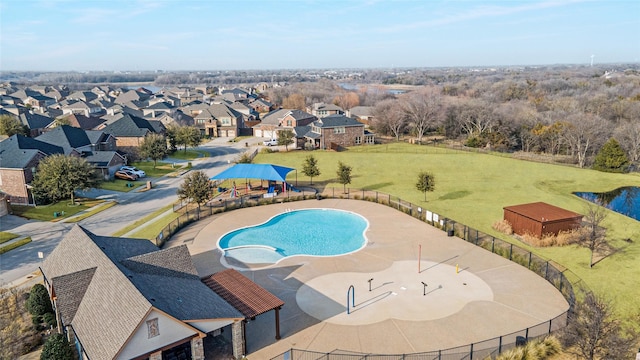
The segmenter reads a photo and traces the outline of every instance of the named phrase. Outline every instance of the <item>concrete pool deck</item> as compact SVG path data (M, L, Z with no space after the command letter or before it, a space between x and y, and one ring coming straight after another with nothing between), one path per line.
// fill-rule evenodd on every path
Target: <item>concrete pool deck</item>
M226 269L226 264L234 264L245 275L286 302L280 313L281 340L275 341L274 315L271 311L246 324L247 355L252 359L269 359L293 348L327 353L337 349L362 353L399 354L432 351L466 345L518 331L544 322L561 315L568 309L568 303L551 284L525 268L456 237L450 237L444 232L387 206L359 200L326 199L292 202L247 208L219 214L190 225L174 236L167 246L187 244L198 272L202 277ZM221 261L222 253L215 244L222 235L237 228L259 224L284 211L304 208L330 208L351 211L364 216L369 222L368 243L362 250L348 255L328 257L297 256L284 259L277 264L246 267L234 262ZM354 306L347 315L347 291L352 284L355 290ZM418 265L418 247L423 255ZM372 279L370 292L368 279Z

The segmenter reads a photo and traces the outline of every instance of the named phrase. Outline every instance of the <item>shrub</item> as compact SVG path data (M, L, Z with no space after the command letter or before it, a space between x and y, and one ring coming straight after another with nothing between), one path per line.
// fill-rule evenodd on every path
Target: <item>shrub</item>
M512 226L508 221L503 219L504 220L496 221L492 226L492 228L497 231L501 233L503 233L509 235L513 234Z
M49 296L48 292L45 287L41 284L37 284L32 287L30 292L29 297L26 304L28 310L32 315L37 316L41 316L45 314L53 311L52 305Z
M43 320L48 326L53 327L57 327L57 322L55 314L50 312L43 315Z
M68 342L65 336L66 335L55 333L48 338L45 343L40 357L41 360L66 360L74 358L74 354L73 349Z

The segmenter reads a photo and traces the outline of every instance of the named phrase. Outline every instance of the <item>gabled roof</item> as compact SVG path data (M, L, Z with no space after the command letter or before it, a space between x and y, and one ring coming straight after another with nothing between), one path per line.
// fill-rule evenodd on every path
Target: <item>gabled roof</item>
M313 122L313 125L323 128L344 127L354 127L352 126L364 127L364 124L359 122L354 119L347 117L344 115L331 115L320 119Z
M19 115L19 119L23 124L27 126L31 129L42 129L46 127L55 120L51 117L29 111L30 112L24 112Z
M88 117L83 115L77 114L68 114L60 117L69 121L69 125L86 130L90 130L95 128L106 121L102 119L94 117Z
M84 154L83 158L89 163L93 165L98 168L103 168L108 167L109 163L113 160L114 157L118 157L122 158L124 164L124 157L116 151L93 151Z
M355 106L349 110L350 115L361 116L372 116L372 113L373 107L369 106Z
M262 123L266 124L275 125L279 125L282 119L288 116L290 116L297 120L307 119L312 118L316 118L315 116L306 112L296 109L279 109L270 112L266 114L263 118Z
M172 105L166 102L162 101L163 102L158 102L145 108L147 109L158 110L171 110L176 108Z
M157 309L179 321L225 319L242 319L242 314L205 286L200 280L185 245L164 250L160 250L148 240L98 236L77 225L68 232L60 243L46 259L42 265L45 276L52 284L58 303L67 307L59 310L69 318L73 327L90 359L113 359L128 341L139 325L152 309ZM79 304L74 301L78 297L82 299ZM76 279L77 283L71 283L70 279Z
M128 114L125 115L106 126L103 130L104 132L109 133L116 137L143 137L151 132L160 132L156 130L156 126L146 119Z
M84 129L79 128L67 125L62 125L56 127L51 130L44 133L35 139L52 144L56 144L60 146L64 149L65 154L69 154L73 149L77 149L85 146L89 146L92 144Z
M315 103L313 106L315 111L316 110L336 111L343 111L343 109L337 105L324 103Z
M43 155L60 154L65 153L61 147L21 135L16 134L0 142L0 167L5 168L24 169L34 156L41 152Z

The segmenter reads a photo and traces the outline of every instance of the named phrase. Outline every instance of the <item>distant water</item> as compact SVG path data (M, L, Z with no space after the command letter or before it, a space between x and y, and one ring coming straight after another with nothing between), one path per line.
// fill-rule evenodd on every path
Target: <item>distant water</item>
M346 90L353 91L358 90L358 84L346 83L339 83L338 85L344 89ZM391 94L396 95L402 94L406 92L405 90L395 89L389 89L388 88L387 93ZM374 87L368 86L368 91L372 92L376 89Z
M130 86L126 88L130 90L135 90L141 87L153 92L154 94L161 90L162 88L162 87L147 85L142 85L138 86Z
M589 201L599 204L611 210L640 221L640 187L622 187L609 192L602 193L582 192L576 192L574 194Z

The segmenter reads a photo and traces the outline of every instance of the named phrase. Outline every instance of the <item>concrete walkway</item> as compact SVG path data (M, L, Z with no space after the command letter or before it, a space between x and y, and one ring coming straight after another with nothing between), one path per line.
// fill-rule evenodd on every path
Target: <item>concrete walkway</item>
M455 237L448 237L446 233L389 207L365 201L325 199L269 205L243 209L216 215L193 224L174 236L167 246L187 244L200 275L204 276L226 269L227 264L232 263L248 277L286 302L280 313L282 340L275 341L274 313L263 314L247 324L247 351L250 358L269 359L293 348L326 353L338 349L363 353L398 354L432 351L466 345L515 332L544 322L563 314L568 308L567 302L553 286L527 269ZM321 207L348 210L364 216L371 224L366 232L368 243L362 250L348 255L329 257L298 256L285 259L276 264L245 264L225 258L215 244L227 231L264 222L274 215L293 209ZM347 291L352 284L355 289L354 306L347 315ZM544 332L549 331L547 325L538 329ZM418 248L423 256L418 262ZM372 279L370 292L368 279Z

